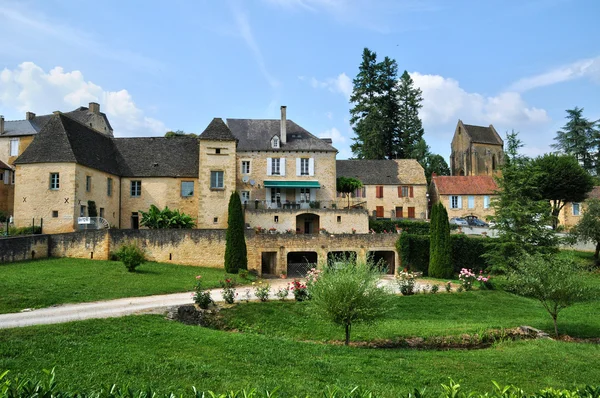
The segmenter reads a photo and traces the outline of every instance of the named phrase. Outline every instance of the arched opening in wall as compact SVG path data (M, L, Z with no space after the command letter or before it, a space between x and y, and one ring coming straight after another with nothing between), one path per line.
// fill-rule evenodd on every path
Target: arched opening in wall
M496 169L496 156L494 153L492 156L492 171L495 171Z
M277 252L261 252L261 275L272 275L276 274L277 264Z
M393 275L395 272L395 251L370 251L367 255L369 260L377 267L383 272L389 275Z
M310 269L317 267L318 257L317 252L289 252L287 256L287 276L292 278L297 277L304 277Z
M356 263L357 255L355 251L332 251L327 253L327 263L329 267L338 268L343 266L348 263Z
M303 213L296 216L296 234L314 234L319 233L320 225L320 218L318 215L311 213Z
M460 169L458 173L459 176L464 176L465 174L464 170L462 169Z

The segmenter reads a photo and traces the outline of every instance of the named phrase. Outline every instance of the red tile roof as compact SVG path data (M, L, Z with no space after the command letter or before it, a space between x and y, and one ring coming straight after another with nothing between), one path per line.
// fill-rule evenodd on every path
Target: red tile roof
M497 190L497 186L492 176L437 176L432 178L433 183L435 184L440 195L487 195L494 194L494 191Z

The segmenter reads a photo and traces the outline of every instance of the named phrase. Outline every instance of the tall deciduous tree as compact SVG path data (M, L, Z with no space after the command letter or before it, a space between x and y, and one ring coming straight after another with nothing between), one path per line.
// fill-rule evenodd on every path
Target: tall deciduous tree
M421 120L418 113L422 105L421 103L423 99L421 89L414 86L414 82L406 70L400 78L398 87L399 115L398 134L394 139L395 156L401 159L410 158L418 144L422 140L424 132Z
M350 208L350 195L358 189L362 187L363 185L361 181L355 178L349 177L342 177L337 177L336 184L336 191L345 194L348 199L348 208Z
M244 223L243 212L240 198L238 192L233 192L230 197L228 209L228 225L226 233L226 242L224 264L226 272L231 273L238 273L238 269L247 269L247 250L244 232Z
M591 191L594 185L593 177L580 165L576 158L570 155L566 155L546 154L537 158L533 162L533 166L539 168L542 174L539 187L541 197L550 201L552 208L551 212L553 229L557 228L559 214L567 202L581 202L585 200L587 193Z
M351 116L350 121L356 135L353 139L355 142L351 145L351 149L357 158L362 159L381 159L385 158L385 145L382 133L382 115L380 107L378 103L381 95L380 81L381 81L380 64L377 64L376 53L366 48L363 50L362 61L359 67L359 73L353 81L353 90L350 101L354 105L350 112Z
M555 141L557 142L551 146L564 154L573 155L587 171L596 175L600 175L600 165L599 138L600 132L598 126L598 121L591 121L583 116L583 108L574 107L576 108L567 110L567 123L556 134Z
M513 268L526 253L547 253L557 250L558 239L554 231L547 228L551 223L550 202L541 196L539 188L544 176L539 167L535 166L529 158L518 153L522 145L517 132L507 134L507 146L505 162L501 169L502 173L494 177L498 186L497 199L491 202L496 215L490 218L496 223L495 227L499 233L499 238L490 242L488 251L485 256L496 271L507 271Z

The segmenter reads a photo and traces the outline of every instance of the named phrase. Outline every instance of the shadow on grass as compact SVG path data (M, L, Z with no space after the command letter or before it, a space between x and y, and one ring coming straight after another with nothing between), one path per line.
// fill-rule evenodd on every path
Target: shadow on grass
M134 274L143 274L154 275L158 275L162 273L157 271L145 269L139 269L132 273Z

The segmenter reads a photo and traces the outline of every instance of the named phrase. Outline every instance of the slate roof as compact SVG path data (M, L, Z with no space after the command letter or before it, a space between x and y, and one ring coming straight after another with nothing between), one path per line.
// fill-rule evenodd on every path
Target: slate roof
M200 134L199 139L204 140L229 141L233 141L236 139L227 125L223 121L221 118L214 118L209 124L204 131Z
M120 175L126 177L198 177L199 169L199 146L196 138L182 137L165 138L161 137L150 137L148 138L118 138L112 139L119 155Z
M10 136L24 136L37 134L52 117L53 113L46 115L40 115L28 120L23 120L5 121L3 134L0 135L1 137ZM98 116L91 112L90 113L88 108L82 106L72 111L63 113L63 114L84 124L89 125L91 119ZM109 129L112 131L112 128L107 117L104 113L100 112L99 114L104 120Z
M111 138L92 129L63 114L58 114L51 117L49 121L45 124L32 142L16 160L14 164L41 163L77 163L85 166L117 175L119 174L118 154Z
M286 143L280 142L280 149L273 149L271 146L271 140L273 136L280 135L280 131L281 123L279 119L226 119L227 125L232 133L238 140L237 151L258 151L262 150L269 151L277 150L298 151L311 151L338 152L333 146L325 141L313 135L290 119L286 120Z
M438 193L441 195L489 195L494 194L497 189L497 186L492 176L432 176L432 182L437 188Z
M336 160L337 177L351 177L359 179L365 185L395 185L408 184L413 185L426 184L426 180L423 169L419 163L413 159L400 159L396 160Z
M499 145L503 145L503 141L495 131L492 126L487 127L471 125L463 124L468 134L471 138L471 142Z

